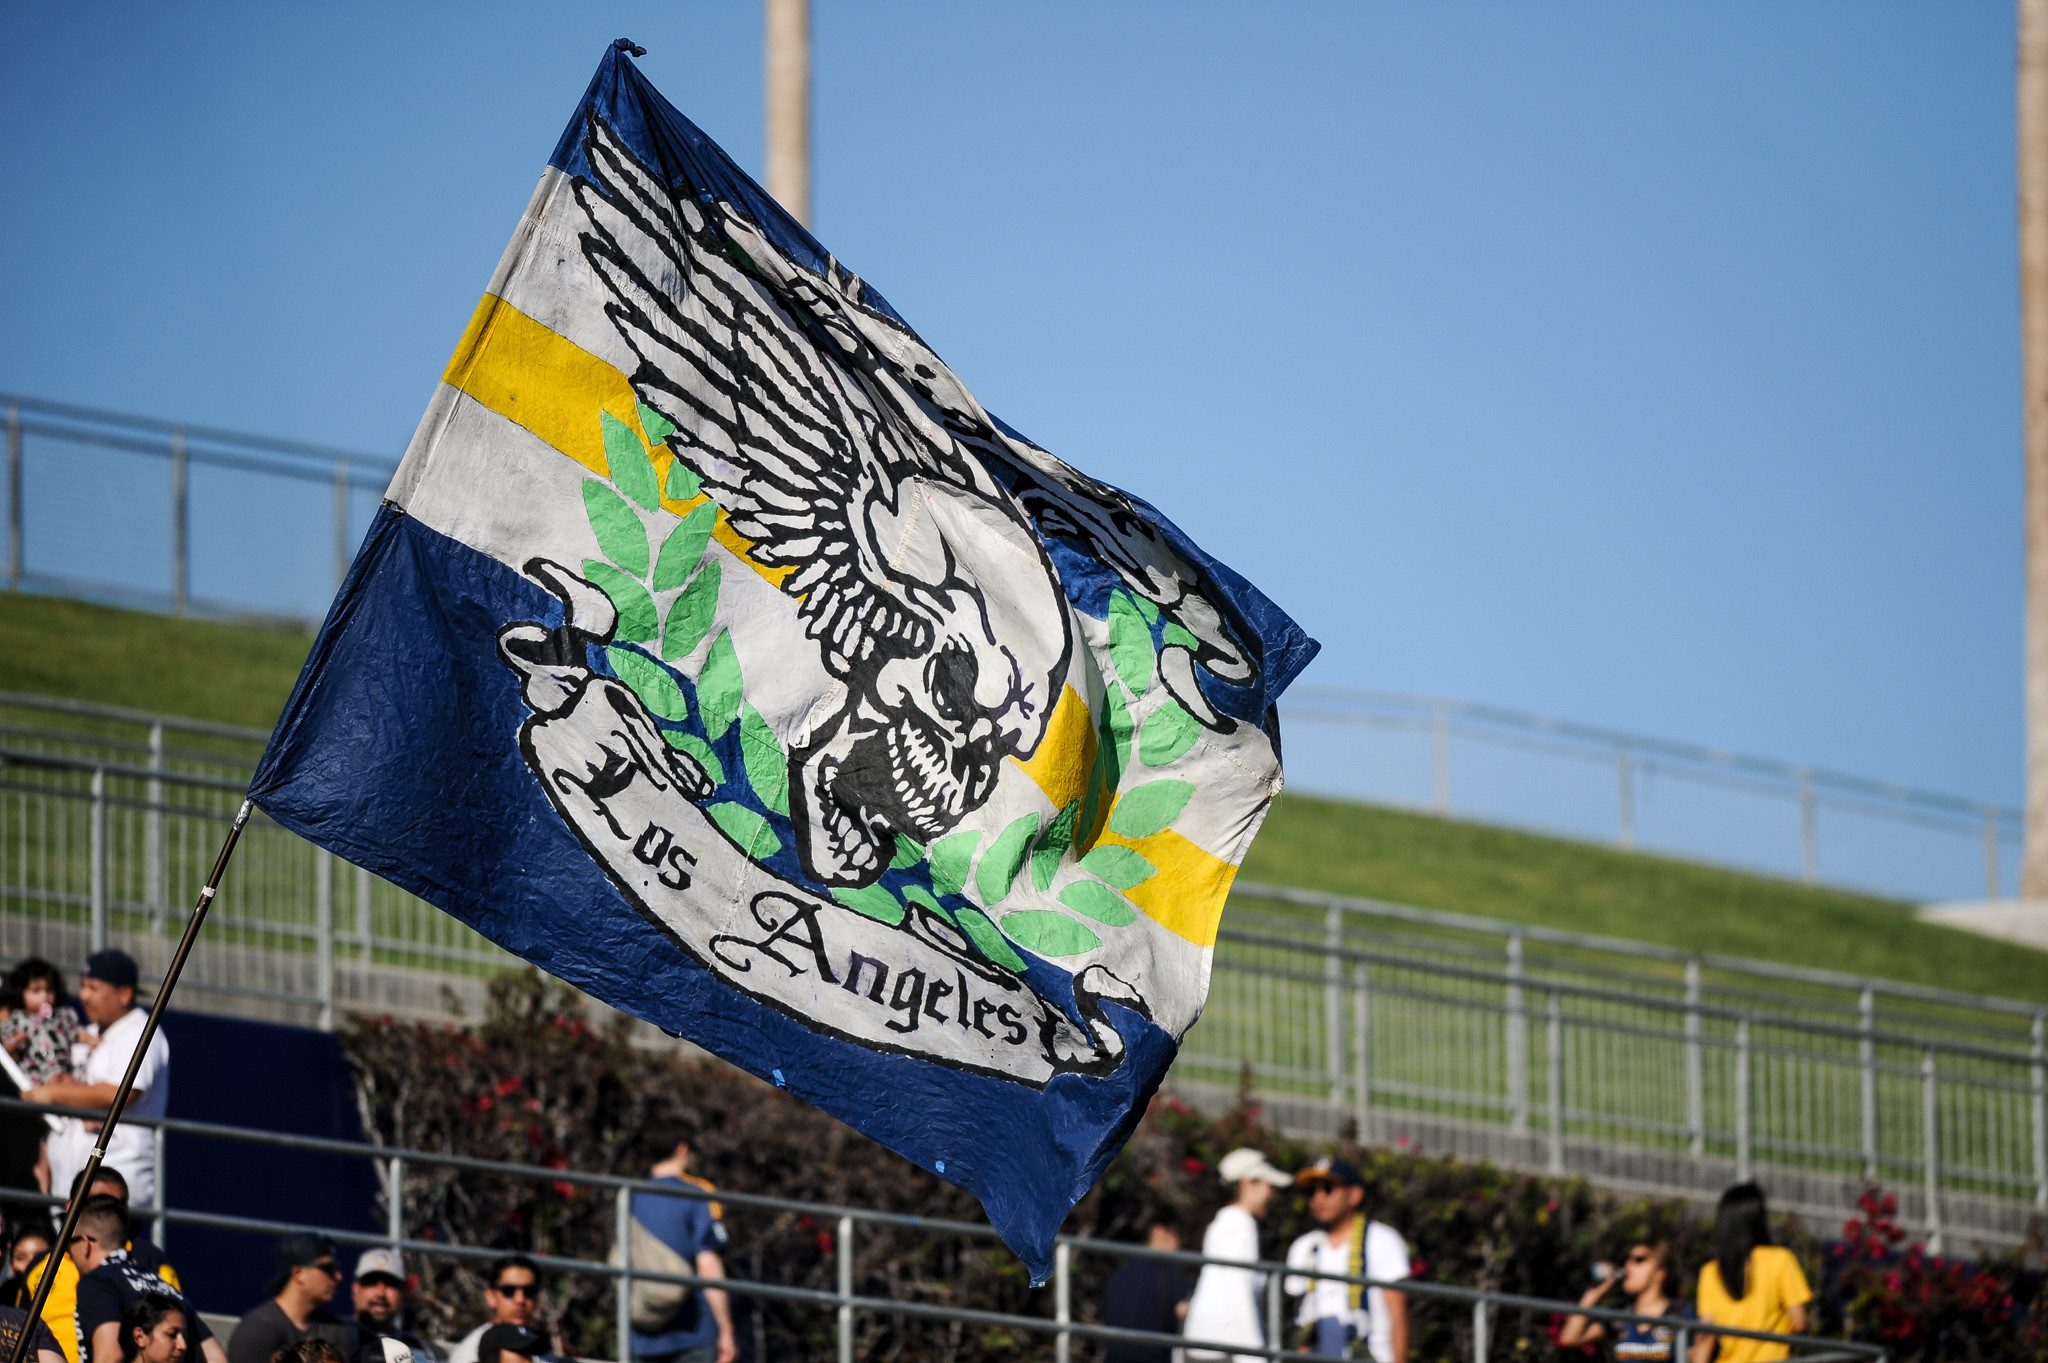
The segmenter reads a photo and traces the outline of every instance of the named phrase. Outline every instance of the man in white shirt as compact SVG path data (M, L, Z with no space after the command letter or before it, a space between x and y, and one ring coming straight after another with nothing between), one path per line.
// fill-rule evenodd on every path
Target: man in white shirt
M1406 1243L1395 1230L1361 1213L1365 1193L1358 1170L1346 1160L1325 1157L1297 1175L1297 1181L1310 1189L1310 1213L1321 1228L1298 1237L1287 1254L1287 1267L1392 1282L1412 1276ZM1408 1329L1405 1294L1399 1290L1361 1287L1338 1280L1289 1276L1283 1285L1287 1294L1303 1297L1296 1319L1315 1354L1355 1358L1354 1344L1364 1338L1374 1363L1407 1363Z
M95 953L87 963L79 989L79 1000L98 1037L84 1060L81 1080L58 1079L26 1091L24 1100L108 1111L140 1039L147 1013L134 1005L139 972L133 958L118 949ZM131 1207L148 1208L155 1202L153 1140L151 1129L128 1122L127 1117L159 1118L167 1115L170 1059L167 1037L159 1030L140 1065L123 1120L111 1139L105 1164L119 1170L128 1183ZM88 1161L98 1136L98 1124L71 1120L52 1132L46 1146L53 1188L65 1188Z
M1227 1154L1217 1167L1222 1180L1237 1189L1234 1201L1217 1212L1204 1237L1201 1251L1205 1257L1235 1261L1247 1267L1211 1263L1203 1265L1185 1318L1184 1335L1192 1341L1259 1346L1265 1341L1259 1300L1267 1277L1249 1266L1259 1259L1258 1221L1268 1210L1276 1188L1291 1185L1293 1177L1273 1166L1260 1151L1242 1147ZM1186 1355L1190 1363L1219 1363L1228 1357L1240 1363L1259 1363L1255 1356L1219 1354L1190 1347Z

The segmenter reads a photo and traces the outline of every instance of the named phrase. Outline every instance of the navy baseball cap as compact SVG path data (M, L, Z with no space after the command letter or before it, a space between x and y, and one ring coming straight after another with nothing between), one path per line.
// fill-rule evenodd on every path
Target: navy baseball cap
M1362 1179L1356 1167L1347 1161L1338 1158L1325 1156L1296 1175L1296 1183L1305 1184L1327 1182L1335 1186L1363 1187Z
M139 982L139 972L135 960L125 952L114 948L94 953L88 960L83 973L84 978L99 980L111 986L134 988Z
M520 1326L500 1323L490 1326L479 1339L477 1349L478 1363L502 1363L502 1354L509 1353L529 1359L539 1358L547 1352L545 1343L535 1334Z

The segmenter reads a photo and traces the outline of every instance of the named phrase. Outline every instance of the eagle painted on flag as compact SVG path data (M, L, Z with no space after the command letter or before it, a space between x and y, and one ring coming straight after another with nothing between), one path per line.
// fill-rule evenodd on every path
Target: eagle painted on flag
M277 822L421 895L550 973L787 1088L973 1192L1040 1279L1059 1223L1120 1145L1201 1009L1218 919L1233 875L1281 783L1275 699L1317 647L1264 597L1143 503L1077 472L995 420L880 296L831 257L648 84L619 44L601 64L448 368L301 677L251 790Z

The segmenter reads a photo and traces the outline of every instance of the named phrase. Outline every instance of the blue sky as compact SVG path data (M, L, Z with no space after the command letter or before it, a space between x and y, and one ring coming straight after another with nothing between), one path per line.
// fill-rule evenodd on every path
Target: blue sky
M1308 680L1458 695L2014 801L2020 790L2019 452L2009 3L1198 5L816 3L817 234L876 284L995 411L1074 464L1147 496L1296 615L1326 645ZM654 82L750 169L760 165L760 10L735 4L65 5L0 10L0 252L0 389L386 452L401 449L563 124L609 39L635 37ZM209 513L222 572L264 575L315 612L331 583L321 554L295 577L265 557L310 511L285 499Z

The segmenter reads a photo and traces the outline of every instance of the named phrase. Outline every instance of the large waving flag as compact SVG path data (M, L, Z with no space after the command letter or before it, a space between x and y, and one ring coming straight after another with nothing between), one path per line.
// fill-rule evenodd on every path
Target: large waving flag
M1048 1273L1056 1228L1121 1144L1203 1006L1219 916L1233 875L1282 782L1275 700L1318 646L1269 601L1144 503L1082 475L994 419L877 293L847 271L648 84L619 44L609 52L560 142L433 399L291 697L250 793L275 821L430 901L546 971L784 1087L976 1195L1037 1279Z

